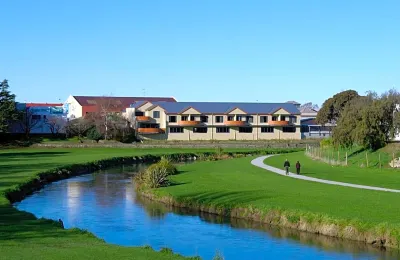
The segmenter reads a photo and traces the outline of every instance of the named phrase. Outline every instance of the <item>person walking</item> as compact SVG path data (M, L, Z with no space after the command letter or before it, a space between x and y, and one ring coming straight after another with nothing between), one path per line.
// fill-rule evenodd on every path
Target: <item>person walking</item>
M289 175L290 161L289 163L288 159L286 159L284 164L285 172L286 170L286 175Z
M297 161L296 166L296 171L299 176L300 173L301 163L300 165L299 161Z

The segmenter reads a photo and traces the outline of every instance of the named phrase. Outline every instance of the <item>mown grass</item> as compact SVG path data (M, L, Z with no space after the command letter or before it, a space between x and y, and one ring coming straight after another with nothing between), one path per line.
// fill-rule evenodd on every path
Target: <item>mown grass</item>
M301 165L301 174L307 176L323 179L344 182L358 184L381 187L396 189L400 189L400 169L376 168L361 168L355 164L351 164L348 166L333 166L321 161L315 160L305 155L305 153L303 152L290 153L292 154L279 155L268 158L264 161L267 164L282 169L285 158L289 160L291 164L291 172L295 172L295 165L296 161L300 161Z
M251 165L252 158L242 158L215 162L201 162L178 167L181 173L170 177L173 182L180 184L151 190L159 197L173 197L176 201L191 205L205 205L228 209L237 208L257 209L266 214L272 210L277 210L284 213L290 221L298 221L299 217L311 222L316 221L320 223L334 223L343 227L350 224L362 231L374 229L378 232L384 232L389 229L393 236L399 238L400 222L400 195L393 193L363 190L298 180L275 174ZM280 165L282 160L278 160Z
M6 190L15 188L20 184L24 183L33 178L37 173L65 165L83 163L108 158L122 156L134 156L148 154L158 154L214 152L215 149L130 149L123 148L65 149L42 149L27 148L23 149L11 149L0 151L0 259L121 259L185 259L180 256L171 253L167 250L163 253L156 252L148 248L132 247L124 247L109 245L87 233L77 230L62 230L54 221L44 220L38 220L31 214L19 211L10 205L4 194ZM249 151L249 149L225 149L230 152L239 151Z

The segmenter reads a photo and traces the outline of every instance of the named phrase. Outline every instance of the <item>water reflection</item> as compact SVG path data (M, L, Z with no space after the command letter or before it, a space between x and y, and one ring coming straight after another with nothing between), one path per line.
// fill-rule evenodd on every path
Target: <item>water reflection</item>
M398 259L398 253L394 250L384 251L365 244L318 235L237 219L230 219L215 215L177 208L154 202L136 195L132 182L132 176L147 165L126 166L57 182L47 186L42 190L29 197L16 205L19 209L31 212L37 216L55 219L62 218L66 228L77 227L87 229L110 243L124 245L143 245L148 244L157 249L168 246L177 252L188 256L199 255L205 259L212 259L216 250L221 251L226 259Z

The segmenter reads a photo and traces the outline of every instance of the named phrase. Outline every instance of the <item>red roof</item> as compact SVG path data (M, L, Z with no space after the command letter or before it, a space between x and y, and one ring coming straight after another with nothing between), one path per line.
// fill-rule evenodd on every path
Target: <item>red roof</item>
M172 102L176 102L175 98L169 97L114 97L92 96L73 96L81 106L96 106L98 102L101 103L105 101L107 102L111 102L115 104L123 107L126 108L130 107L130 105L135 103L139 101L144 101L155 102L159 101Z
M61 103L26 103L26 107L52 107L63 106L63 104Z

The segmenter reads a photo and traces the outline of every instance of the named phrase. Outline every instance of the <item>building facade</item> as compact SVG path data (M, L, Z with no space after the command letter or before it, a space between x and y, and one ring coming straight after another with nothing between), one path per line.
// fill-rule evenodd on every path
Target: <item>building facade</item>
M21 121L13 123L10 130L11 133L25 133L29 132L29 134L60 134L65 133L65 127L67 120L67 116L64 110L62 103L17 103L17 109L24 112L25 117Z
M286 103L238 103L216 102L141 102L132 105L130 108L126 109L125 116L129 121L133 122L133 126L138 132L141 138L146 139L161 140L258 140L301 139L300 126L300 113L294 104Z
M157 101L172 102L176 102L175 98L169 97L122 97L82 96L74 96L70 95L64 104L64 110L67 111L67 117L70 119L79 118L84 116L90 113L94 113L100 110L106 110L109 112L123 112L133 104L137 102L145 101L149 101L153 102Z

